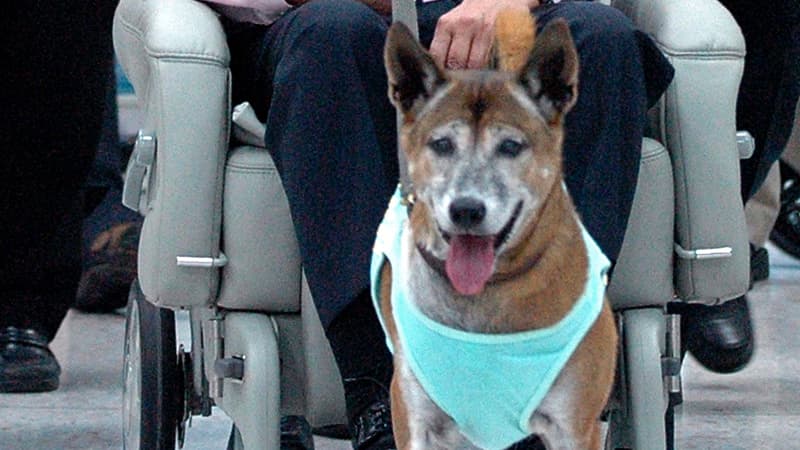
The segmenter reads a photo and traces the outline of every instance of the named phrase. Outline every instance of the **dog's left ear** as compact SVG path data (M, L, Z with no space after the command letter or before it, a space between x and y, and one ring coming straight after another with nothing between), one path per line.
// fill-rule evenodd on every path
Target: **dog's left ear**
M396 107L405 115L407 120L412 120L416 114L437 89L445 83L446 77L443 71L429 54L413 36L408 28L403 23L393 23L388 32L384 53L385 64L389 82L389 97Z
M565 114L574 104L577 98L578 90L578 57L568 25L563 19L557 19L547 25L536 40L534 48L527 63L519 74L519 82L527 90L529 95L540 108L546 119L552 124L559 123Z

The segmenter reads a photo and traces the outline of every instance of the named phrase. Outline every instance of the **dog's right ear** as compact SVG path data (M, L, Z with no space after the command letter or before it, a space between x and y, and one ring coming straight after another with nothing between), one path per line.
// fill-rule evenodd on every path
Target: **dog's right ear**
M421 45L404 24L395 22L389 29L384 52L384 57L389 83L389 97L393 104L403 113L407 120L413 120L417 113L438 88L446 82L446 75L433 58Z

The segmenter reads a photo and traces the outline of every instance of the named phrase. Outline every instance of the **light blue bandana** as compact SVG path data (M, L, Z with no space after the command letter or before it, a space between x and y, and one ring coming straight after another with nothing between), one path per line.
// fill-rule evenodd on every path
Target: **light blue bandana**
M432 400L454 420L462 433L475 445L490 450L506 448L529 435L529 418L541 402L576 348L598 317L603 305L605 289L605 275L611 264L588 233L582 230L589 257L588 279L584 293L571 310L560 322L548 328L509 334L487 334L471 333L445 326L428 318L410 300L399 275L393 276L392 291L393 315L407 359L413 372ZM384 258L388 258L396 274L401 265L402 241L408 214L397 193L393 198L379 230L373 252L371 272L373 300L379 311L379 277Z

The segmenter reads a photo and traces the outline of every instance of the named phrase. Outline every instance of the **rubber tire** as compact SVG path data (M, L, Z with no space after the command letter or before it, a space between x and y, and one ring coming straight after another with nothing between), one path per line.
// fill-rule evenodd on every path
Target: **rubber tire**
M176 446L176 433L179 416L179 399L180 399L176 343L175 321L173 311L155 306L146 300L136 280L132 284L128 300L123 371L123 447L127 450L174 450Z
M665 414L665 430L666 434L665 438L666 442L666 450L675 450L675 406L669 405Z

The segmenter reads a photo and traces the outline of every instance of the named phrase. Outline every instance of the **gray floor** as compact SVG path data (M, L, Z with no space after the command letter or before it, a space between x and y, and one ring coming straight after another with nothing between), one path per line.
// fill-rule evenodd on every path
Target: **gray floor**
M677 441L679 449L800 449L800 292L800 264L770 246L772 269L770 280L758 285L750 295L757 336L757 352L751 365L737 374L726 376L711 374L689 359L684 367L685 401L677 416ZM123 342L124 318L118 315L89 315L71 312L52 346L64 368L59 391L47 394L0 395L0 449L121 449L121 391L120 380ZM210 418L195 418L187 437L186 449L222 449L227 439L229 421L218 413ZM350 448L346 443L319 439L318 448L329 450Z

